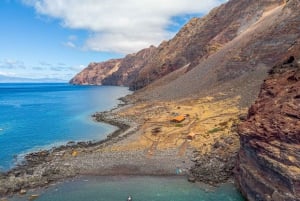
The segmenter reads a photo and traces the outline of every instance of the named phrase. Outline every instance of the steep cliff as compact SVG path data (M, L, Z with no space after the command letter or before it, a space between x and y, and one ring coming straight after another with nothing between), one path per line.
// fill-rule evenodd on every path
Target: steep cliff
M101 63L96 63L94 62L89 64L89 66L79 73L73 78L70 81L70 83L85 85L101 85L104 78L108 76L110 76L120 68L121 59L114 59Z
M264 81L258 98L249 110L248 119L239 126L239 132L241 143L241 148L239 154L236 171L236 180L243 194L251 201L300 201L300 61L299 57L292 56L281 65L275 66L270 72L268 79Z
M157 51L157 50L158 49L153 46L149 46L151 47L142 50L134 54L130 54L128 55L123 59L122 60L120 64L120 68L109 76L105 77L102 81L104 85L117 85L130 86L132 90L136 90L135 86L132 85L136 80L138 76L138 72L145 66L147 62L151 60L153 56ZM148 78L146 76L146 82L150 82Z
M202 18L194 18L182 28L174 38L168 41L164 41L157 47L153 47L147 48L135 54L127 55L124 59L120 61L119 69L112 73L100 78L94 73L87 73L88 69L83 70L85 73L80 73L71 80L71 83L76 84L88 83L93 84L118 85L123 85L128 86L132 89L139 89L172 72L183 67L187 67L186 72L203 63L208 58L223 49L224 46L249 30L255 28L256 24L265 16L267 12L286 3L282 0L255 1L243 0L232 0L213 10L206 16ZM231 53L230 58L225 58L224 62L233 60L238 62L245 60L249 61L249 52L258 50L262 44L258 43L251 46L250 50L245 50L248 54L242 55L243 49L239 49L237 52L228 50L226 53ZM276 41L269 38L269 43L266 49ZM255 37L269 33L266 29L266 33L257 33ZM105 62L98 66L102 66L111 65ZM257 59L251 58L254 64ZM282 31L283 36L288 30ZM78 76L83 79L77 79ZM99 80L96 82L93 80Z

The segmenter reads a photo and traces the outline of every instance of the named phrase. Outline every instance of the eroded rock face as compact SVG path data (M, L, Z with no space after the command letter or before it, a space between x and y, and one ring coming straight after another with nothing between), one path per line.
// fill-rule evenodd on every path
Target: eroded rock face
M121 85L128 86L133 90L140 89L178 69L188 67L187 71L191 70L205 60L211 55L222 49L224 45L238 37L257 23L263 16L267 12L285 3L284 0L253 1L245 0L232 0L224 4L213 10L206 16L202 18L193 18L179 31L173 39L163 42L157 47L152 46L137 53L128 55L123 59L119 61L118 69L113 72L106 73L106 69L113 68L110 62L99 63L93 68L88 67L73 78L70 82L74 84L90 84ZM249 60L249 54L239 54L240 52L253 51L257 50L263 46L262 43L253 43L251 40L251 50L241 50L233 53L236 55L227 57L224 62L236 61ZM266 49L273 45L276 41L271 40L266 42ZM283 33L279 34L284 36L287 31L284 24L282 26ZM261 58L250 58L254 62L258 63ZM257 39L258 37L269 33L257 33ZM296 37L290 36L292 40ZM225 75L221 71L220 75ZM222 65L221 61L218 65ZM247 66L242 68L249 68Z
M253 104L249 110L248 119L239 126L239 132L241 143L236 171L236 179L240 188L242 193L246 196L249 201L300 201L300 69L300 59L292 56L282 64L274 67L270 72L269 78L264 81L257 101Z
M101 85L103 79L115 72L119 69L120 65L121 59L113 59L102 63L98 63L94 62L89 64L89 66L79 73L73 78L70 81L70 83L84 85Z
M70 80L70 84L87 85L108 85L125 86L129 86L137 79L137 75L139 71L149 60L158 49L153 46L142 50L134 54L130 54L125 57L121 59L114 59L107 61L99 63L94 62L89 64L89 66L83 70ZM131 88L134 90L136 88Z

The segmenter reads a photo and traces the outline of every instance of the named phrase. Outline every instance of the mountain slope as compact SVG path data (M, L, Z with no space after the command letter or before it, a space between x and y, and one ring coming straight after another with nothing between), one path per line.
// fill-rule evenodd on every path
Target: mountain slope
M74 84L81 84L86 83L93 84L116 85L121 85L128 86L132 89L139 89L168 74L184 66L189 65L189 70L200 64L205 59L219 50L226 44L231 41L258 21L266 11L284 3L282 0L257 1L239 0L233 0L213 10L206 16L202 18L194 18L182 28L176 36L171 40L162 42L157 48L153 47L147 48L135 54L128 55L120 61L119 69L113 73L106 75L104 71L100 80L98 74L89 72L89 69L85 69L70 81ZM99 65L110 66L105 61ZM81 77L81 79L76 78Z
M198 65L192 69L184 73L179 74L176 78L170 75L150 85L134 94L136 99L165 99L178 99L193 96L201 96L221 93L230 96L240 95L242 99L241 103L245 106L249 106L256 96L263 80L267 76L267 71L279 61L285 59L293 50L300 50L300 13L298 12L300 4L298 0L291 0L286 4L277 5L276 2L273 7L268 7L258 20L238 35L232 40L223 45L218 51L206 57L201 58ZM172 77L172 79L167 78Z
M214 9L206 16L202 18L195 18L185 25L174 38L169 41L163 42L157 48L152 46L134 54L128 55L123 59L118 60L119 64L117 70L110 74L100 77L86 68L70 82L74 84L81 84L85 83L92 84L117 85L129 86L133 90L140 89L130 97L134 100L170 100L211 95L218 95L228 97L241 96L240 105L248 107L255 99L262 83L271 67L284 59L294 51L300 49L300 0L232 0ZM97 64L109 67L106 62ZM105 74L104 70L99 72Z

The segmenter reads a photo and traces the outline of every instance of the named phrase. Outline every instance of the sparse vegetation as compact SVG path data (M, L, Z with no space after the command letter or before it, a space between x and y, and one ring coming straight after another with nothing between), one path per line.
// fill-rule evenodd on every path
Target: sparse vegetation
M221 128L218 127L214 128L208 131L209 134L215 133L223 130L222 129L222 128Z
M221 100L216 100L212 97L204 97L204 98L170 102L157 102L154 104L150 104L146 102L142 102L133 107L125 109L118 114L127 118L129 116L139 117L142 119L148 119L142 124L141 131L142 135L135 140L125 145L119 146L114 146L111 150L143 150L152 146L154 142L157 143L156 149L163 150L170 148L176 148L181 149L182 145L186 143L186 139L190 132L197 133L197 137L188 142L189 146L199 150L204 154L209 153L214 142L216 140L223 135L227 138L232 135L231 128L232 120L235 120L242 111L236 106L240 99L239 97ZM187 118L182 122L171 122L170 119L182 114L189 114L189 118ZM232 144L231 148L235 149L239 147ZM205 149L203 148L203 144L206 144ZM180 105L180 109L176 108ZM158 108L162 108L159 112Z

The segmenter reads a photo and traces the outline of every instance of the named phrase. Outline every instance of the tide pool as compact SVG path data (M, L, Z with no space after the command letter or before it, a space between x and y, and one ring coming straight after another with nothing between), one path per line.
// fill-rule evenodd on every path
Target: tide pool
M36 151L40 149L47 149L67 143L69 141L77 141L100 140L105 138L107 134L114 131L116 128L110 125L94 122L90 116L97 111L109 110L121 102L117 99L131 93L126 87L100 86L74 86L67 84L20 84L0 84L0 171L6 170L15 165L17 158L29 152Z
M35 200L40 201L126 201L128 196L131 195L134 201L244 201L240 194L232 184L224 184L219 187L215 188L198 184L188 183L185 177L127 177L116 176L112 177L84 177L59 184L38 192L29 192L28 195L21 197L17 196L10 200L15 201L26 201L31 194L38 193L40 196Z

